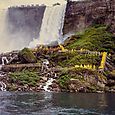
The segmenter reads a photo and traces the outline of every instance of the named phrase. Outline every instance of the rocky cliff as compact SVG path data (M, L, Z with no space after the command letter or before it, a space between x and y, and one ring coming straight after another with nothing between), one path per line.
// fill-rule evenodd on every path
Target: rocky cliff
M92 25L99 24L104 24L108 26L109 30L110 31L115 34L115 1L113 0L85 0L83 1L68 1L67 6L65 17L64 27L63 30L64 34L66 34L72 32L76 32L81 31L87 27Z

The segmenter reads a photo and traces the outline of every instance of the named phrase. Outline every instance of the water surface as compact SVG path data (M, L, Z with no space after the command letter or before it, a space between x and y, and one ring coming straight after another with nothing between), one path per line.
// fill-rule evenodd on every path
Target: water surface
M20 92L16 93L10 92L0 92L0 115L115 115L115 94L104 94L86 93L50 93L46 92L32 93L26 93Z

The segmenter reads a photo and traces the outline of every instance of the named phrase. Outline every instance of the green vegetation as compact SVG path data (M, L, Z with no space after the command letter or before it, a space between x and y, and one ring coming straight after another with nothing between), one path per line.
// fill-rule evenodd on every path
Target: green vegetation
M36 86L36 85L40 78L37 73L28 71L23 71L19 72L9 73L9 76L13 82L14 83L23 84L21 85L27 84L31 86Z
M115 71L114 69L111 73L111 75L115 77Z
M77 34L76 37L75 36L72 36L74 40L71 41L73 41L72 43L67 45L66 47L69 49L80 49L82 48L87 49L93 51L109 51L109 52L115 49L114 48L115 41L112 35L112 34L107 31L107 27L103 26L97 26L93 27L90 27L86 29L82 35L79 35L79 38ZM79 39L76 39L77 38Z
M89 54L83 54L76 51L72 51L74 52L68 52L58 53L52 54L51 58L53 61L54 62L58 65L62 67L68 67L78 65L85 64L83 65L88 65L89 64L99 66L100 62L100 56L99 55Z
M58 82L61 87L62 88L67 89L68 83L70 79L70 76L66 75L61 75L59 79L58 78Z
M61 88L66 89L68 89L69 84L72 83L71 80L72 79L73 79L75 84L79 86L77 83L82 84L84 86L89 87L90 91L91 90L93 89L90 89L90 86L95 86L95 88L99 87L95 85L98 85L96 84L98 80L103 82L107 80L105 76L100 73L99 73L96 71L91 70L83 68L65 68L65 69L63 68L61 72L59 73L61 73L60 76L58 80L58 82Z
M97 25L97 26L87 28L85 31L79 34L71 36L68 40L65 41L65 45L63 46L69 50L75 49L79 50L82 49L86 49L86 51L82 52L75 51L71 52L64 52L62 53L56 52L51 55L51 60L57 64L58 65L62 67L68 67L78 65L82 65L80 64L87 65L96 65L97 69L98 68L100 64L101 58L100 56L92 53L93 54L87 54L87 50L93 51L104 52L102 51L112 52L110 53L114 52L114 47L115 41L113 35L107 31L107 28L108 27L100 25L102 26Z
M53 51L54 50L52 47L47 50L43 50L43 48L40 48L35 52L37 56L35 56L33 52L29 49L25 48L19 52L19 57L21 61L21 63L36 63L38 58L38 60L40 60L47 58L50 62L50 66L56 67L58 68L59 66L59 77L57 80L60 87L64 90L74 90L75 92L85 88L86 90L91 92L95 92L102 89L103 91L103 84L105 85L107 81L108 75L113 81L115 74L115 70L113 70L113 65L115 61L114 48L115 41L113 35L107 31L107 27L103 26L93 26L95 27L90 27L88 28L83 32L72 36L68 39L65 41L64 48L69 50L63 52L59 52L59 50ZM32 86L36 86L39 82L40 78L36 72L35 73L35 69L31 70L30 72L28 68L20 72L16 72L12 73L9 74L12 85L12 89L15 89L17 84L22 86L23 87L26 83L29 87ZM104 51L108 52L109 59L109 66L106 66L106 71L99 71L98 72L102 57L103 56L99 53L102 52ZM42 72L41 71L41 67L38 71L38 67L36 71ZM43 72L45 73L41 74L43 77L47 73ZM112 68L108 69L110 65L111 67ZM41 66L41 61L39 62Z
M22 63L36 63L37 61L37 59L34 55L32 51L28 48L25 48L19 52L19 57Z

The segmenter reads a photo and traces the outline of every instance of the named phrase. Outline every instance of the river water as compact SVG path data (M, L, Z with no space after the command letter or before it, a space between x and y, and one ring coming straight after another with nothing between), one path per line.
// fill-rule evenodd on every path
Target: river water
M0 115L115 115L115 94L104 94L86 93L56 93L48 92L30 93L26 93L20 92L16 93L12 92L0 92Z

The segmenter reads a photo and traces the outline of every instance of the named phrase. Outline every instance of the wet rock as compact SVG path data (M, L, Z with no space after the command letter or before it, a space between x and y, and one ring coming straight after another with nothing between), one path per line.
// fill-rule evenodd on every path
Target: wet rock
M92 25L99 24L103 24L108 26L109 27L109 31L110 31L115 34L115 15L114 17L115 12L114 7L115 9L115 1L113 0L84 0L80 1L70 1L68 2L66 11L65 15L64 28L63 27L64 34L66 34L72 32L76 32L80 31L80 32L84 30L86 28Z
M20 60L21 60L22 63L36 63L37 61L37 59L33 53L29 48L24 48L24 49L20 51L18 55Z
M57 88L53 88L52 91L56 92L60 92L61 90L58 86Z
M115 80L108 80L107 84L106 85L110 87L113 86L115 86Z
M58 84L54 83L50 86L53 88L55 88L59 87Z
M97 86L98 86L102 89L100 90L104 90L105 86L106 85L102 82L99 82L98 80Z

